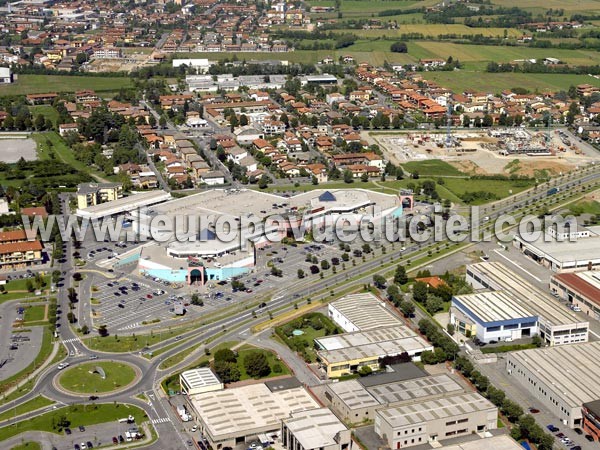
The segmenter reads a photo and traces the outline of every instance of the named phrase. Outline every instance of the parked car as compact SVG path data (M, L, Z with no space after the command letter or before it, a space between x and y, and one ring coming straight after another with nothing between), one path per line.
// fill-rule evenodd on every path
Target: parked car
M582 435L583 433L584 432L580 429L582 428L574 428L574 430L578 435Z
M536 414L540 412L539 409L538 409L531 407L529 408L528 409L529 413L534 414Z
M66 435L71 435L72 432L71 432L70 428L65 428L64 430Z
M547 425L546 428L550 431L554 433L559 431L559 428L558 428L551 424Z
M85 431L85 427L83 425L79 425L78 429L79 429L80 432L84 432Z
M93 448L92 442L91 441L87 441L86 444L88 448L88 449Z
M89 400L91 401L98 400L99 397L94 395L90 396L89 395Z
M594 442L595 439L594 438L592 435L586 434L585 437L589 442Z
M115 445L119 443L119 442L117 438L118 437L113 436L112 441L114 445L115 443Z

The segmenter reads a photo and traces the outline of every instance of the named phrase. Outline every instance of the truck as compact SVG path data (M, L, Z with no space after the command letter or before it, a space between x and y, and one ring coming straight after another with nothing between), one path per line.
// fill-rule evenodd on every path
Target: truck
M183 422L187 422L192 420L192 418L190 414L189 414L185 405L179 405L181 406L177 406L177 412Z
M554 187L554 188L549 189L547 192L547 196L549 196L557 194L559 192L559 188Z

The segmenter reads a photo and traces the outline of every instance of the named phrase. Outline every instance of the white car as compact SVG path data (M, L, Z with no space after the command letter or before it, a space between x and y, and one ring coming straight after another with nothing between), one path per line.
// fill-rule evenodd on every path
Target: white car
M192 432L194 432L198 430L198 426L196 425L194 425L191 429Z
M86 444L82 442L80 445L81 450L85 450L87 448Z

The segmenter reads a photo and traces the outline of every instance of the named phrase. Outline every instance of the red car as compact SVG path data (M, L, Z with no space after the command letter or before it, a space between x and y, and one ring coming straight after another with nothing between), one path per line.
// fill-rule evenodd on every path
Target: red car
M151 294L147 294L146 298L148 299L152 299L153 297Z

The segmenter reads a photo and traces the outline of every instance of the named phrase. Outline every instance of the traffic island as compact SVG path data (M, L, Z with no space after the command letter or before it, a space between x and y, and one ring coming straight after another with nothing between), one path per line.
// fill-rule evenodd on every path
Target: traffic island
M93 395L119 392L134 384L141 374L137 367L128 363L108 361L88 362L75 365L65 369L56 379L57 387L68 393L82 395Z

